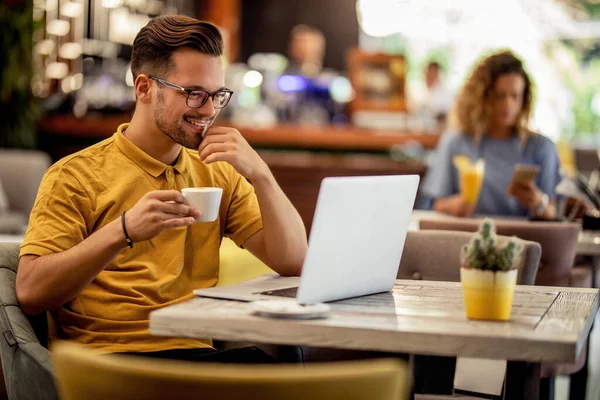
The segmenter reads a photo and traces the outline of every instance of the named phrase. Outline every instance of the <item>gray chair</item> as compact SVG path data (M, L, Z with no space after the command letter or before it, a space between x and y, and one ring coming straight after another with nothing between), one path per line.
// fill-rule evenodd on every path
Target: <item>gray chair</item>
M529 221L494 219L497 233L501 235L518 237L522 239L539 243L542 249L540 263L535 281L535 285L569 287L591 287L592 272L587 268L579 270L573 268L580 226L574 223ZM469 218L452 218L432 219L422 218L419 223L419 229L424 230L435 230L475 232L478 228L483 219Z
M48 335L46 313L33 317L26 316L20 308L16 296L15 283L18 264L19 244L15 243L0 243L0 327L2 334L0 341L0 355L5 383L9 398L13 400L58 400L50 365L50 353L46 348Z
M0 180L8 198L9 210L0 214L0 234L22 234L27 226L29 215L34 205L39 185L47 168L51 165L51 160L48 154L40 151L12 149L0 149Z
M397 277L399 279L427 280L436 281L460 281L460 251L463 245L469 242L472 237L472 233L428 230L430 231L414 231L408 233ZM523 241L524 246L522 258L517 280L519 285L533 285L541 255L540 244L529 241ZM498 236L499 245L510 238L505 236Z

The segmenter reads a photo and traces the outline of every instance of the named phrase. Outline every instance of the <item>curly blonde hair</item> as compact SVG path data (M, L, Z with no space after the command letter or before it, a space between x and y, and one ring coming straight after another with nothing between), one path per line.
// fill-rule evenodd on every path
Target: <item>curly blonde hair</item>
M531 80L523 67L522 61L509 51L503 51L486 57L477 64L458 95L450 116L450 125L458 132L468 135L473 135L476 141L480 141L488 127L487 105L489 96L498 78L502 75L516 73L523 77L525 85L522 108L517 117L515 128L523 142L531 132L528 128L529 120L531 114L533 100Z

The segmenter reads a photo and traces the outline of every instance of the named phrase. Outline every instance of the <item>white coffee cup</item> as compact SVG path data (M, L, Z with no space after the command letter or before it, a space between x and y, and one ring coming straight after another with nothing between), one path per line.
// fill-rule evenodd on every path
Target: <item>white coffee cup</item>
M200 218L197 219L198 222L211 222L216 220L218 215L220 206L223 189L215 187L192 187L190 188L183 188L181 192L185 198L187 204L192 206L199 210L202 214Z

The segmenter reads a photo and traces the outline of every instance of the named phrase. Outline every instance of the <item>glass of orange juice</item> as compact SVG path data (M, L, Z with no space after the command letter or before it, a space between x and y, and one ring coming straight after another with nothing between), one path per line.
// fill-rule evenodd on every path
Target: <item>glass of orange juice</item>
M476 204L480 193L483 182L485 170L485 164L484 160L480 159L473 164L468 157L462 155L454 157L453 161L459 172L459 177L460 191L463 198L468 204L472 205Z

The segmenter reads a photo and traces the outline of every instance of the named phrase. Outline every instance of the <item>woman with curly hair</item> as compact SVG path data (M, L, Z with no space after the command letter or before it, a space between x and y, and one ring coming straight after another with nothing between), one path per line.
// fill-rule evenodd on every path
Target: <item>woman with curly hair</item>
M551 219L556 217L555 188L560 180L558 156L554 145L548 138L527 129L532 107L532 83L520 59L507 50L484 58L474 69L458 96L450 120L453 130L445 133L441 138L422 186L421 193L425 208L457 216L466 216L474 213L478 214L516 216L529 216L535 218ZM458 172L452 161L456 155L467 155L473 162L478 159L485 160L485 176L476 207L469 205L460 194ZM536 165L540 168L535 180L527 182L510 182L516 164Z

